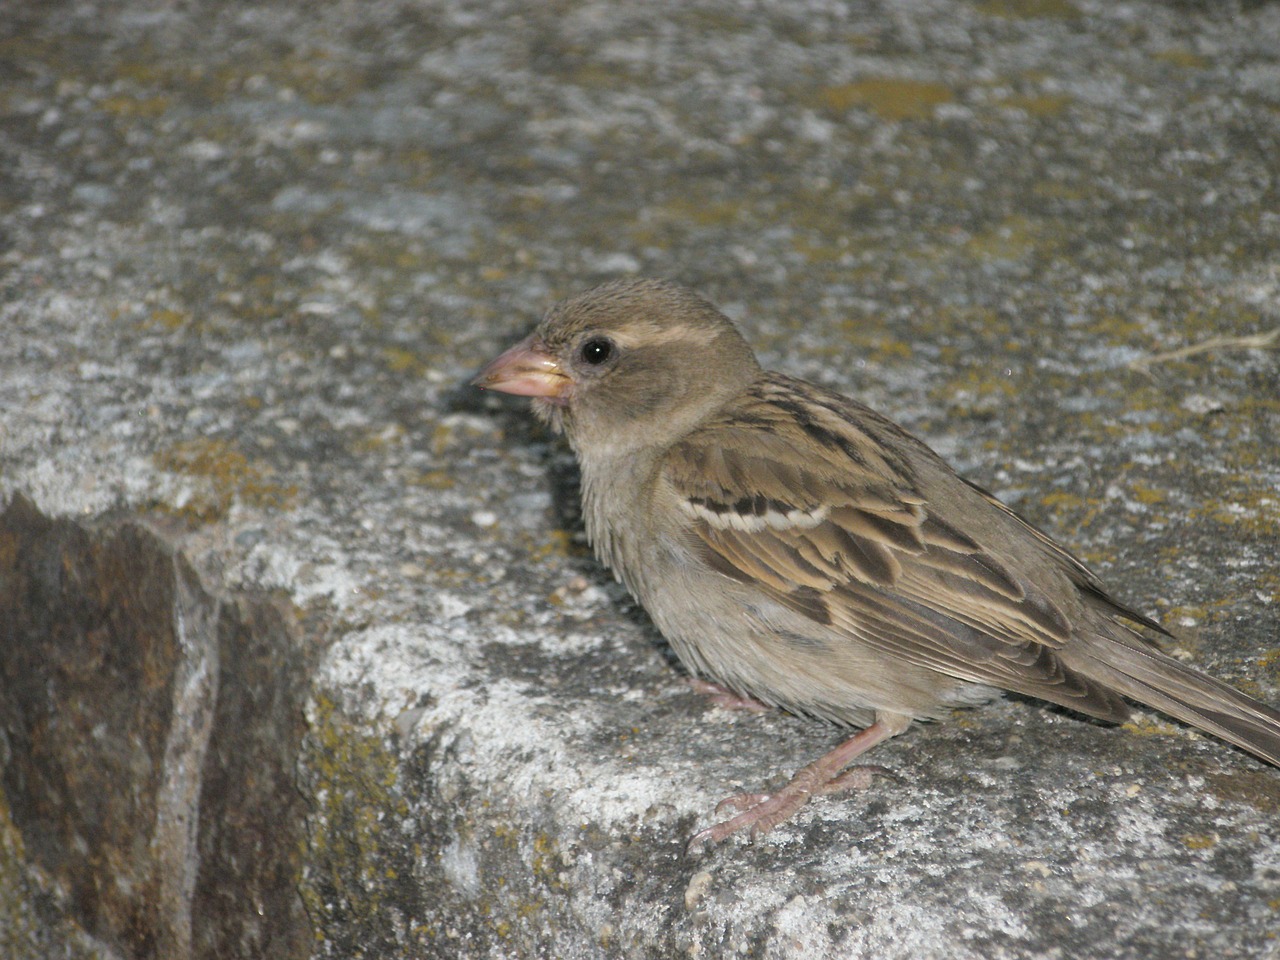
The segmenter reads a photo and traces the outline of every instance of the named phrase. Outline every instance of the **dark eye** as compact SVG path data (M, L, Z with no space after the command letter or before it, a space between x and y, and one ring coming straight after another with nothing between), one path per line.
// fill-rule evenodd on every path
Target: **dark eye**
M586 363L594 366L603 364L611 358L614 352L614 345L609 339L601 337L595 337L584 342L579 349L579 356Z

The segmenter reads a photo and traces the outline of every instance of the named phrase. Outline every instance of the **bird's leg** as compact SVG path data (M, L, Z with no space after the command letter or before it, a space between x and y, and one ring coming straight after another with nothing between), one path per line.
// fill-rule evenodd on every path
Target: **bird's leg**
M697 693L706 696L713 704L724 709L735 710L743 710L751 712L766 712L772 709L767 705L753 698L741 696L726 686L691 676L688 681L690 687Z
M881 714L874 723L796 773L785 787L773 794L744 794L728 798L717 807L717 812L726 807L744 812L695 834L689 845L690 851L707 843L714 844L748 827L754 837L766 833L795 814L812 796L832 794L854 789L865 789L876 774L891 774L883 768L875 766L859 766L846 769L851 760L905 729L909 722L909 718Z

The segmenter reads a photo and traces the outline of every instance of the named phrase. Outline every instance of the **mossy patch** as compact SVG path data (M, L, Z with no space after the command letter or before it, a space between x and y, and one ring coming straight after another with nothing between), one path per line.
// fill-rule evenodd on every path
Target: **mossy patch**
M1054 238L1055 234L1050 225L1019 215L1012 215L982 231L973 234L965 244L966 251L977 260L1015 260L1038 253L1049 254L1055 251L1057 244Z
M169 332L177 331L190 324L192 318L189 313L167 308L156 308L143 320L138 325L143 329L158 329Z
M455 749L444 725L436 727L412 751L399 751L398 735L347 714L334 698L321 694L308 710L311 726L299 769L313 809L303 856L308 865L300 892L323 945L323 955L362 958L389 956L459 956L461 943L468 944L467 955L490 955L478 945L503 945L492 954L532 956L548 929L568 921L560 908L573 893L569 880L574 864L557 837L531 826L545 818L545 811L531 811L528 798L499 800L486 792L477 794L465 775L441 790L437 769Z
M277 481L273 467L255 463L227 441L209 437L180 442L159 451L153 457L157 468L206 480L208 484L182 506L171 511L197 522L210 522L225 516L236 501L258 509L277 510L288 508L297 498L298 486Z
M1122 729L1132 734L1140 736L1176 736L1182 731L1182 727L1147 716L1138 716L1122 724Z
M457 478L447 469L436 469L409 474L404 480L412 486L417 486L440 491L454 489L458 483Z
M1032 117L1041 118L1057 117L1064 113L1073 102L1070 96L1061 94L1012 95L1000 103L1004 107L1021 110Z
M1210 521L1233 529L1227 537L1236 538L1245 535L1261 540L1280 541L1280 500L1273 490L1257 487L1257 478L1252 473L1219 479L1222 493L1191 512L1191 517L1199 522Z
M918 120L931 118L938 106L952 102L956 95L950 87L942 83L890 77L869 77L851 83L821 88L818 95L819 103L829 111L838 114L843 114L854 108L867 110L888 121Z
M977 4L977 10L981 13L1006 19L1015 19L1019 20L1038 19L1075 20L1083 16L1079 8L1068 0L984 0Z
M172 101L168 96L138 97L119 95L104 98L98 102L99 108L115 117L135 119L153 119L162 115L170 108Z
M400 787L400 759L379 734L349 719L332 699L322 696L315 701L303 760L313 809L303 857L308 866L300 892L318 931L375 924L380 915L402 901L402 886L412 878L412 863L401 836L391 828L411 811Z
M416 376L421 376L425 373L426 365L415 352L397 347L383 348L382 355L383 362L391 372Z
M1183 844L1190 850L1197 851L1210 849L1219 843L1219 837L1214 834L1189 834L1182 837Z
M49 879L29 869L23 838L13 822L4 789L0 787L0 956L8 960L43 960L55 956L68 960L100 960L102 953L95 948L95 943L75 921L62 898L66 892L41 886Z
M3 788L0 788L0 893L0 955L18 960L41 956L46 945L42 944L42 924L32 911L28 896L28 881L23 842L20 834L12 822Z
M1205 69L1210 65L1210 61L1205 57L1185 48L1172 48L1157 52L1152 56L1155 60L1167 63L1186 70L1198 70Z
M1228 772L1206 774L1206 779L1214 794L1222 800L1229 803L1245 803L1266 814L1274 816L1280 812L1280 796L1275 789L1273 774L1269 771L1235 770Z

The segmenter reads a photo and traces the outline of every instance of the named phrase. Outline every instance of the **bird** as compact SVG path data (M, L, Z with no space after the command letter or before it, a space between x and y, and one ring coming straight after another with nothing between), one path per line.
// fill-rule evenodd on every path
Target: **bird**
M1007 691L1036 698L1115 724L1130 717L1130 700L1157 710L1280 766L1280 712L1162 652L1165 627L1119 602L1077 557L978 485L963 478L926 444L872 408L808 381L763 369L736 326L707 299L671 280L644 278L609 282L554 304L532 334L495 358L470 382L483 389L531 398L534 415L567 439L579 466L583 521L594 552L641 604L689 673L722 700L761 704L858 730L774 791L730 796L716 810L734 814L695 834L689 847L716 844L741 831L763 835L799 811L811 797L867 787L881 768L851 762L920 721L944 720L955 709L983 704Z

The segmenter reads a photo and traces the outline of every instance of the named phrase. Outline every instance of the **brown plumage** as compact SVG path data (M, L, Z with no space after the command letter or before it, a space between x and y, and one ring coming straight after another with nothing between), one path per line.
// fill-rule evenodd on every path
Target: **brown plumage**
M745 795L726 802L744 812L695 836L713 842L743 828L763 833L795 812L810 795L866 785L864 768L845 769L852 758L918 719L936 719L1005 690L1031 695L1107 721L1128 717L1127 697L1187 722L1280 766L1280 712L1178 662L1134 628L1165 633L1159 625L1117 603L1083 563L984 491L959 477L928 447L868 407L801 380L763 371L730 321L692 291L661 280L611 283L555 305L533 335L494 361L474 381L478 386L534 397L535 412L567 436L582 467L584 516L595 551L640 600L691 672L770 705L867 728L798 773L788 786L772 796Z

